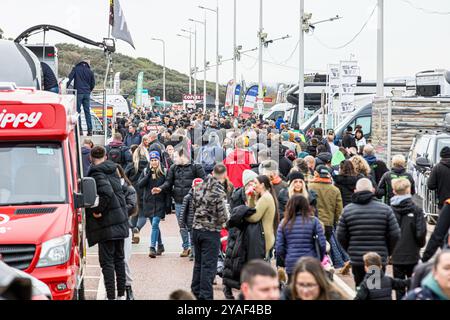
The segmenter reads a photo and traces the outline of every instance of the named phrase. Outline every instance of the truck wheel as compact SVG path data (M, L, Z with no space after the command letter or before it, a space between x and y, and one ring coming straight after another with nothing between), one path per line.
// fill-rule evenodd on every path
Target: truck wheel
M84 283L84 279L83 279L78 289L75 290L74 295L72 300L76 300L80 301L85 300L85 294Z

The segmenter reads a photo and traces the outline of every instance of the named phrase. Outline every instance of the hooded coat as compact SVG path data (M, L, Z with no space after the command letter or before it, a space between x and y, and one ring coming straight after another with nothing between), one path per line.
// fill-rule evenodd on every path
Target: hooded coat
M426 241L427 228L423 210L413 203L411 196L396 196L391 199L391 206L393 210L401 231L401 235L399 240L392 255L392 263L395 265L416 265L420 258L420 249L425 245Z
M139 179L138 184L138 188L142 190L143 204L143 212L144 216L149 218L158 217L164 220L167 209L167 192L163 190L158 194L152 194L152 189L159 187L164 183L166 179L165 175L161 175L160 177L156 177L151 169L147 167L142 173Z
M431 190L436 190L437 192L438 203L439 209L443 207L445 201L450 198L450 183L449 185L450 177L450 158L442 158L438 164L432 169L430 176L427 181L428 188Z
M90 94L95 87L95 77L88 63L83 60L74 67L69 75L69 80L67 84L67 88L74 80L74 89L76 89L78 94Z
M413 178L410 173L407 172L405 168L399 167L395 167L390 171L386 172L382 177L378 185L377 196L380 200L384 195L386 204L390 205L390 199L394 196L392 188L392 180L398 178L405 178L409 180L411 184L411 194L414 195L415 193L415 183Z
M392 254L400 237L400 229L392 209L388 206L378 201L374 200L374 194L369 191L356 192L352 197L352 203L345 207L337 228L337 238L343 247L349 254L352 265L359 266L364 266L363 255L368 252L376 252L381 256L383 265L386 265L388 256Z
M129 236L128 215L125 195L117 171L117 164L110 161L106 161L98 165L91 166L88 176L94 178L96 182L99 199L99 205L94 208L90 208L86 210L86 234L89 246L93 246L98 243L104 241L125 239ZM101 213L102 216L98 219L93 216L94 213Z
M351 203L352 196L356 187L356 184L360 177L356 176L350 176L338 175L334 177L334 183L336 187L340 190L342 198L343 206L344 207Z

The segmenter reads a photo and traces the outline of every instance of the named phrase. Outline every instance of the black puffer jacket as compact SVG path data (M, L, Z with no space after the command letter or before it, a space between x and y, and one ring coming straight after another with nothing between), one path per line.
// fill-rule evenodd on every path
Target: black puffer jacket
M246 197L245 193L245 189L244 187L240 187L242 188L235 189L233 193L232 194L230 201L230 206L231 210L232 210L237 207L243 205L245 205Z
M280 221L283 219L286 206L289 200L289 193L288 188L285 188L280 191L280 193L278 197L278 205L280 216ZM309 204L313 207L314 207L315 216L318 216L317 207L317 195L314 191L310 190L308 192L308 196Z
M98 165L91 165L88 176L95 179L97 187L97 193L99 197L99 205L95 208L90 208L86 210L86 233L89 246L93 246L98 243L103 241L124 239L129 236L128 217L126 209L126 200L117 171L117 164L110 161L106 161ZM101 213L102 216L98 219L93 216L93 213Z
M438 204L439 208L443 207L445 201L450 198L450 158L443 158L432 170L429 178L427 181L428 188L431 190L437 190L437 196L439 201Z
M192 229L195 212L195 210L193 204L193 189L191 189L188 194L184 197L180 212L179 221L178 219L179 226L186 226L188 230L189 231L193 230Z
M437 222L434 230L429 240L425 250L423 254L422 261L426 262L432 258L435 253L437 249L443 246L445 241L445 238L450 230L450 201L447 201L441 211Z
M392 300L392 290L397 290L404 289L410 285L411 279L404 280L400 279L395 279L385 275L382 271L380 277L379 287L375 286L375 288L372 283L374 275L367 273L360 285L356 294L355 300Z
M343 203L343 207L344 207L350 203L355 190L356 184L359 179L357 176L348 176L338 175L334 177L334 183L336 187L338 187L341 193Z
M391 198L391 206L401 230L401 236L392 255L392 263L395 265L414 265L420 260L420 249L425 245L426 241L427 228L423 210L415 205L411 197L405 199L399 196Z
M383 265L387 264L387 257L391 255L400 237L400 230L397 221L391 208L383 203L374 200L374 194L368 191L364 191L353 194L352 203L345 207L341 216L337 230L337 238L350 257L352 265L363 266L363 255L368 252L376 252L381 256Z
M172 192L172 196L176 204L182 204L184 198L192 187L192 183L194 179L198 178L205 179L205 173L201 165L197 164L178 165L174 164L169 170L165 183L161 187L162 190L168 192Z
M165 183L166 177L163 175L159 177L154 176L153 171L147 167L142 173L138 183L138 187L143 190L143 213L145 217L151 218L156 216L164 219L166 214L167 198L167 192L163 190L163 191L158 194L152 194L152 189L159 187Z
M231 288L240 289L240 275L243 267L249 260L265 258L265 243L264 236L259 232L263 227L259 224L252 224L247 222L245 218L252 215L257 211L253 208L250 208L246 206L237 206L232 212L230 219L227 224L229 232L225 261L224 260L223 284Z
M129 163L125 169L125 173L126 175L132 183L132 184L136 191L138 204L138 211L139 209L138 215L141 216L143 215L143 206L144 208L143 199L143 191L138 185L139 179L143 171L147 166L148 168L148 163L147 159L144 158L139 161L138 170L136 171L134 167L134 163Z
M394 196L392 188L392 180L398 178L406 178L410 181L411 185L411 194L414 195L415 193L415 183L413 178L410 173L406 172L406 168L397 167L399 168L392 168L392 170L385 173L382 177L378 185L377 196L380 200L384 195L386 204L390 205L390 199Z

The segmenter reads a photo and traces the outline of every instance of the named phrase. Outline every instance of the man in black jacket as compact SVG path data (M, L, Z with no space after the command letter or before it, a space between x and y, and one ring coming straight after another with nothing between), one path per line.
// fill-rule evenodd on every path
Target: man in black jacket
M342 141L342 147L347 148L345 149L350 148L352 147L357 148L355 138L353 134L353 128L350 126L348 126L346 131L343 136Z
M117 284L118 300L125 300L126 278L124 256L124 239L129 236L128 215L126 207L126 200L117 170L117 164L110 161L106 160L106 152L103 147L97 146L92 149L91 156L93 163L89 171L89 176L95 179L99 198L99 202L98 206L87 210L86 215L86 233L89 246L93 246L98 243L99 251L99 260L103 275L108 299L115 300L115 274L117 279Z
M420 259L420 249L425 245L426 241L427 228L423 210L413 203L411 192L411 183L406 179L396 179L391 182L395 197L391 198L391 206L401 230L401 236L392 255L393 272L394 278L403 279L411 278L414 268ZM406 293L405 287L397 289L397 300L400 300Z
M92 126L90 102L90 97L91 93L95 87L95 76L90 67L90 61L85 59L79 63L74 67L69 75L68 79L67 88L74 80L74 89L77 90L77 112L80 113L81 111L81 105L83 105L83 108L87 125L88 132L88 136L92 136ZM79 121L80 134L82 135L81 124L81 118L80 116Z
M392 180L402 178L408 179L411 184L411 195L415 195L415 183L413 178L411 174L406 171L406 158L402 155L395 155L392 159L392 170L385 173L382 177L378 185L377 196L380 200L384 196L384 202L388 205L390 205L390 200L394 195L392 188Z
M430 260L436 252L438 248L445 246L445 239L450 231L450 199L447 199L445 202L443 207L439 215L439 217L434 230L428 242L425 250L422 257L422 261L426 262Z
M43 75L43 80L44 90L56 93L60 93L59 92L58 82L54 72L53 71L50 67L49 65L44 62L40 62L41 66Z
M179 150L175 151L175 163L169 170L165 183L161 187L153 189L153 193L158 193L162 191L171 192L175 203L175 209L177 218L179 221L183 199L189 192L192 187L193 180L197 178L205 179L205 173L201 165L190 163L186 149L184 148ZM191 248L188 229L184 226L180 225L180 233L182 240L182 244L183 250L179 257L188 257L191 252Z
M385 162L376 158L375 154L375 150L373 146L369 144L365 145L363 151L363 156L369 165L371 169L371 174L374 178L376 183L378 185L382 177L385 173L389 171Z
M438 208L442 209L445 201L450 198L450 183L449 185L450 177L450 147L445 146L440 153L441 160L432 170L430 176L427 181L428 188L431 190L436 190L437 194L438 202Z
M357 183L355 193L352 197L352 203L346 206L340 219L337 231L337 238L350 257L356 288L361 283L365 275L363 255L368 252L377 252L382 258L384 268L387 263L387 258L391 255L400 236L400 229L392 210L390 207L374 199L374 189L371 181L366 178L362 178Z

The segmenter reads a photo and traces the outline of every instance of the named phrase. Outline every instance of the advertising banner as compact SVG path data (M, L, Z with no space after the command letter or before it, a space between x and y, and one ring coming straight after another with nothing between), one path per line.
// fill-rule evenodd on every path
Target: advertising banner
M232 108L233 104L233 95L235 91L235 84L234 80L230 80L228 83L227 87L225 103L224 105L225 109L229 109Z
M247 92L245 98L243 108L243 113L250 114L253 112L256 105L256 102L258 94L258 85L253 85L255 86L250 87Z
M235 89L234 104L234 111L233 113L236 118L239 114L240 100L241 89L241 85L239 84L238 84Z
M140 72L138 76L136 94L136 103L138 107L142 106L142 92L143 88L144 72Z

